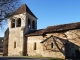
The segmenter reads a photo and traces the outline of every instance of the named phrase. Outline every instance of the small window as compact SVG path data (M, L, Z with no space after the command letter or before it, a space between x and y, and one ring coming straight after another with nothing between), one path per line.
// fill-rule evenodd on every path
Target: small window
M17 22L16 26L17 24L17 27L20 27L21 25L21 18L18 18Z
M16 42L14 42L14 48L16 48Z
M15 19L12 19L11 24L11 28L15 28Z
M51 43L51 48L53 48L53 43Z
M34 43L34 50L36 50L36 43Z
M31 28L31 21L28 17L28 22L27 25L28 23L28 28Z
M32 29L35 29L35 21L32 21Z

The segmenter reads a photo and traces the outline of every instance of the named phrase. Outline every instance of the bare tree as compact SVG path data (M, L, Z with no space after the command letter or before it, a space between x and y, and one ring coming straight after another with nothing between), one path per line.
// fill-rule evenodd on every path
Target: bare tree
M19 7L20 0L0 0L0 27L2 25L2 21L7 19L17 8L18 7Z

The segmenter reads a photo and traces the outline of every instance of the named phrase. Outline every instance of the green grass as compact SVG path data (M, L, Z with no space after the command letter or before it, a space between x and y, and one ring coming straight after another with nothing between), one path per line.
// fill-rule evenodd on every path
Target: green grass
M65 59L55 58L46 58L46 60L63 60Z
M66 59L56 58L47 57L43 57L31 56L4 56L4 58L34 58L32 59L37 58L47 60L64 60Z
M32 57L28 56L30 58L39 58L49 60L63 60L65 59L58 58L46 57L42 57L30 56Z

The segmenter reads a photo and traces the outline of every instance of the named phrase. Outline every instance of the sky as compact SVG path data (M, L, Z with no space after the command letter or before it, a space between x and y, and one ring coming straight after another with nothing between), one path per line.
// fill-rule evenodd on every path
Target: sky
M21 4L27 4L30 9L38 19L37 22L37 29L41 29L45 28L49 26L59 25L62 24L66 24L71 23L80 22L80 0L21 0ZM3 37L4 35L4 31L5 31L7 27L6 26L8 25L5 25L3 29L4 30L0 30L0 37Z

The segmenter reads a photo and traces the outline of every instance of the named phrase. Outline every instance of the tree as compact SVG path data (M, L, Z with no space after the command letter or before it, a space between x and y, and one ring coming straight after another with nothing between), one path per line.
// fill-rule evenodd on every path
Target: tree
M7 19L17 8L19 6L20 0L0 0L0 27L2 25L2 21Z

